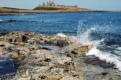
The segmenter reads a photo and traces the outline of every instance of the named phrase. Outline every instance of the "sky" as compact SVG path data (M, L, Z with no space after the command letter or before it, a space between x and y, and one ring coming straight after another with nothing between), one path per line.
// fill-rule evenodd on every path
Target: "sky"
M85 8L99 10L111 10L115 11L119 10L117 11L121 10L121 0L50 0L53 1L57 4L60 5L70 5L75 6L76 5L81 8ZM38 5L44 2L51 1L49 0L0 0L0 7L11 7L15 8L28 9L32 9L36 7Z

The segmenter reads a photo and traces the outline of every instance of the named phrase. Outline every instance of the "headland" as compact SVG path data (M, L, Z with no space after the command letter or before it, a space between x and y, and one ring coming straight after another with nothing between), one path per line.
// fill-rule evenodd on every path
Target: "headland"
M24 15L35 14L50 13L69 13L72 12L70 13L79 12L121 12L121 11L109 11L99 10L95 10L84 8L79 8L76 6L69 6L61 5L57 5L53 2L47 3L49 2L45 3L41 4L43 5L39 5L33 9L20 9L16 8L4 7L0 8L0 15Z

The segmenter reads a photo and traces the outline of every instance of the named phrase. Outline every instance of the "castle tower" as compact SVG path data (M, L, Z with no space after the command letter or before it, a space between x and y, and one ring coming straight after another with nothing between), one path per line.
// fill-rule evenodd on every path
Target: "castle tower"
M46 7L55 7L55 3L52 1L50 1L46 3L44 1L42 5L39 6Z
M46 6L49 7L49 3L48 1Z
M45 7L46 6L44 2L43 1L43 5L41 6Z
M55 4L52 0L52 6L55 7Z
M39 5L39 7L43 5L39 4L38 7Z
M49 1L49 7L52 7L51 1Z

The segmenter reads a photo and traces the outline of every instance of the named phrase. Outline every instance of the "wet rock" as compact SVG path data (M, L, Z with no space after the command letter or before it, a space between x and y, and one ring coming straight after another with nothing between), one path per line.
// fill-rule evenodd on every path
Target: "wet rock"
M68 41L64 40L57 40L57 43L54 43L58 46L63 47L67 45L69 45Z
M11 20L6 20L6 22L16 22L16 20L10 19Z
M0 44L0 47L5 47L5 45L4 44Z
M69 45L70 42L69 39L65 39L61 38L59 39L58 38L54 39L46 40L45 43L50 44L57 45L55 46L63 47Z
M2 36L8 34L9 32L5 30L0 30L0 36Z
M52 63L59 64L63 64L71 62L72 59L69 57L63 56L56 58L56 55L51 61Z
M12 54L12 58L14 61L18 61L22 59L21 56L20 57L18 52L13 52Z
M36 38L37 36L33 33L29 32L25 32L20 31L16 32L13 32L8 34L4 36L2 36L0 37L0 41L13 42L25 42L25 44L28 40L29 39L35 36Z
M22 42L27 42L28 38L24 35L22 37Z
M29 52L31 53L29 54L37 54L37 50L33 50Z
M90 45L86 45L88 46L82 46L71 51L73 52L70 53L80 56L86 56L85 53L86 53L93 47Z
M42 80L60 80L62 77L62 75L55 75L51 73L47 73L45 74L41 73L40 76L41 74L40 79L43 78L44 75L44 79ZM45 78L45 76L46 76L46 77Z
M108 63L105 61L103 61L96 57L92 56L93 57L87 57L87 60L86 58L85 63L89 64L96 65L100 66L104 68L114 68L115 65L114 64Z
M59 80L82 80L84 79L80 79L71 75L67 75L65 76L61 79Z
M46 79L48 77L43 75L38 77L41 79Z
M0 59L2 59L1 56L11 53L12 55L10 59L12 58L14 62L14 66L17 70L16 75L11 79L16 80L61 80L120 80L121 78L120 74L114 68L113 69L114 65L107 63L98 59L94 57L86 56L85 53L87 53L92 47L92 45L81 45L77 43L76 44L77 40L73 39L72 41L71 39L67 37L47 36L41 36L41 35L29 32L28 32L16 31L18 32L14 32L4 35L0 36L0 53L2 54L0 57ZM10 65L8 64L7 64L5 65ZM7 79L9 80L11 78ZM1 65L0 67L1 69ZM0 76L1 78L1 74Z
M41 49L48 50L53 50L49 48L43 46Z

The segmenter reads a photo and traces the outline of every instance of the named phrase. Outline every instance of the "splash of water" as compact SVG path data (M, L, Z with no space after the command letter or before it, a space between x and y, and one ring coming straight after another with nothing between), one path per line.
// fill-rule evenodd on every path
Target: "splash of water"
M87 31L83 31L83 28L86 26L83 26L83 23L79 21L79 24L77 30L78 28L77 33L77 39L79 44L84 45L93 45L93 48L86 54L87 56L92 55L96 56L97 57L101 60L106 61L106 62L115 64L115 68L116 68L120 69L118 70L121 71L121 60L120 56L118 56L107 51L102 51L99 49L97 48L101 45L101 41L102 42L106 39L96 40L92 40L91 38L91 34L90 36L91 32L95 32L99 33L95 26L86 30ZM120 49L119 47L118 49Z
M90 27L92 28L85 30L87 31L83 30L83 27L86 27L84 26L83 25L83 22L79 21L79 24L77 28L77 40L79 44L86 45L93 45L91 44L96 45L97 45L105 39L99 40L94 40L96 41L91 40L91 35L90 37L91 32L97 31L96 30L96 28L94 27Z
M115 64L115 68L118 68L119 71L121 71L121 58L120 57L115 55L108 52L105 52L101 51L95 47L94 47L85 55L89 56L87 55L93 55L97 57L101 60L105 61L109 63Z

